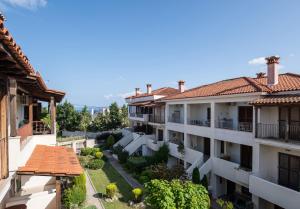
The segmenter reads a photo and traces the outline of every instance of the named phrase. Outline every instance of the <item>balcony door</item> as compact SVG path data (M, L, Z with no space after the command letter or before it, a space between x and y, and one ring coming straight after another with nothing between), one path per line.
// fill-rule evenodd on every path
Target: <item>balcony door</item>
M5 85L1 85L1 81L0 83L0 178L2 179L8 177L8 137L7 132L8 134L7 127L7 97Z
M247 131L251 132L252 131L253 113L253 107L251 106L239 106L238 109L238 114L239 130L242 131Z
M252 148L251 146L241 145L240 150L241 153L240 154L241 157L240 162L241 167L249 169L252 169Z
M300 191L300 157L281 153L279 153L279 174L278 183L281 185L297 191Z

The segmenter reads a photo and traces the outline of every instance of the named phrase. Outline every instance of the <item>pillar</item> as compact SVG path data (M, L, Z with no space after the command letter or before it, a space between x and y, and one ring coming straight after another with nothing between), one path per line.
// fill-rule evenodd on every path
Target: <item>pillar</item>
M29 123L31 127L31 131L34 131L32 130L33 126L33 101L32 97L29 97Z
M55 98L53 97L51 97L50 102L50 110L51 126L51 134L56 134L56 107Z
M61 209L61 184L60 177L56 177L56 209Z
M12 137L16 137L17 135L17 81L14 79L9 79L9 86L10 104L10 136Z

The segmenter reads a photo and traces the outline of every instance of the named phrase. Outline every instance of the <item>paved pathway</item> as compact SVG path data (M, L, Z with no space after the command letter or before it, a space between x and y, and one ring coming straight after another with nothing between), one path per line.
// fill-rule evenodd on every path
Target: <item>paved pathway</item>
M105 209L101 202L101 201L98 197L97 199L97 194L98 194L94 188L90 179L87 173L85 173L86 177L86 181L87 197L87 206L92 205L96 206L97 208L98 209Z
M132 188L143 188L143 186L135 179L129 174L127 173L116 159L112 157L111 153L108 151L104 151L104 153L110 163L117 171L128 183Z

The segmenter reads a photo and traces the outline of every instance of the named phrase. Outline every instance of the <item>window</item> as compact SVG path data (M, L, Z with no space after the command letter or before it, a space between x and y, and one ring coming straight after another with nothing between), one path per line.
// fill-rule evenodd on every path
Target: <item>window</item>
M300 191L300 157L286 154L280 153L279 154L279 176L278 183L281 185L297 191Z
M224 154L224 141L221 141L221 152L220 150L221 154Z

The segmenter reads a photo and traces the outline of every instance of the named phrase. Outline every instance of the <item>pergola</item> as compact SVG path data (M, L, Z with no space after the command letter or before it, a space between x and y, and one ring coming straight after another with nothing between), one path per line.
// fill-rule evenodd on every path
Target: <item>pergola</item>
M17 172L18 175L28 175L45 176L49 176L56 177L56 201L57 209L61 209L61 177L71 177L78 176L84 172L78 160L76 155L72 149L72 148L63 147L59 146L55 146L37 145L34 150L29 159L24 167L20 167Z

